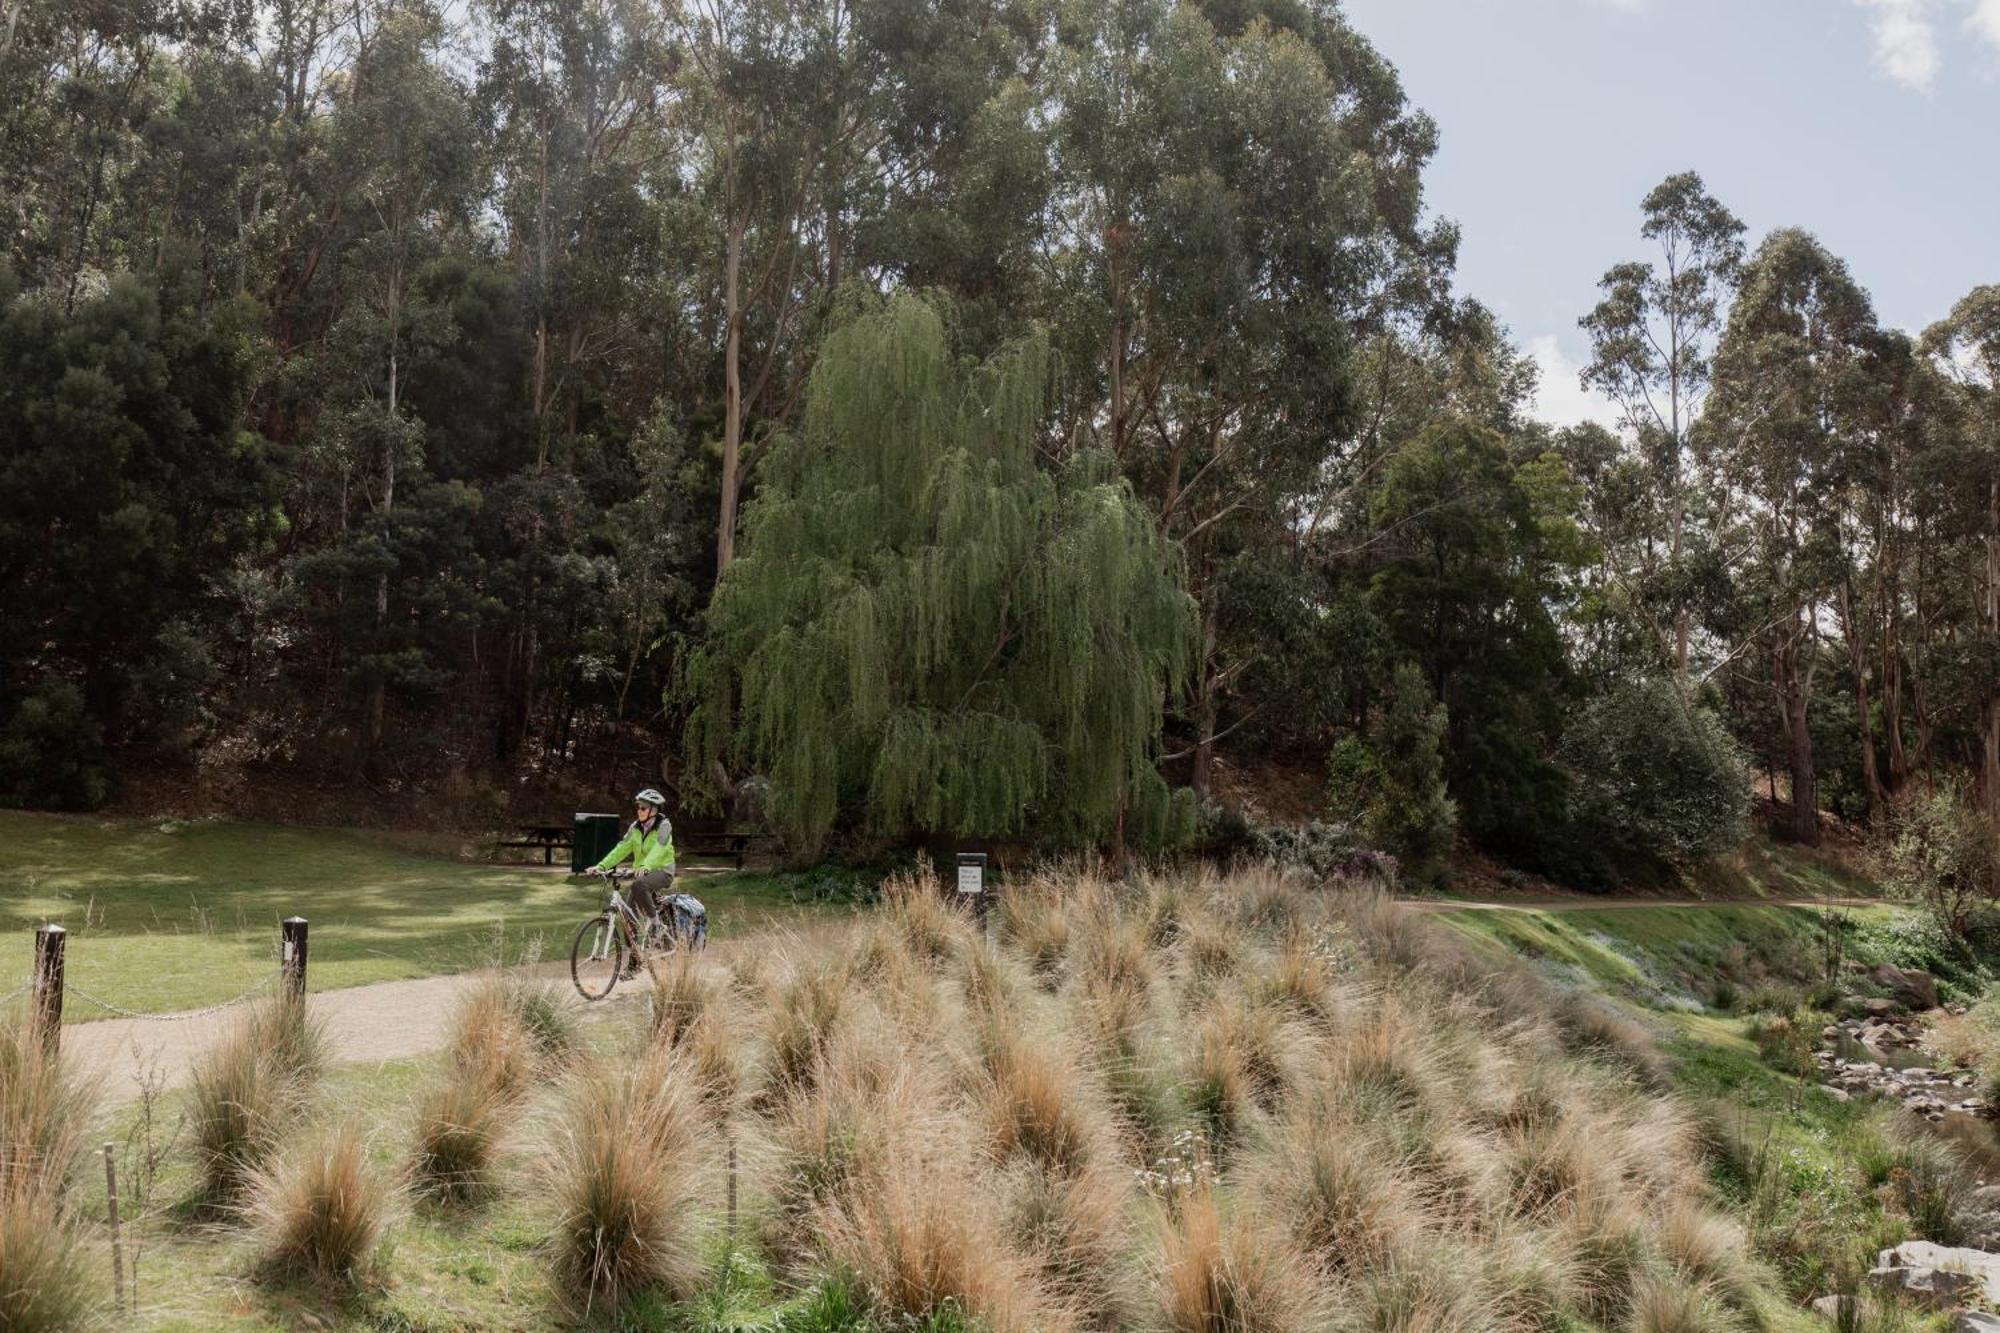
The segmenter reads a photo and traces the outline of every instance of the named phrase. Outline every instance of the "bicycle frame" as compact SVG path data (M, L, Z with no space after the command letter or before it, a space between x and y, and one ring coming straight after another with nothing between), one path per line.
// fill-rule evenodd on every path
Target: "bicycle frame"
M592 946L587 961L600 962L609 959L613 943L622 927L626 945L638 952L643 937L637 915L616 888L612 886L606 906L600 916L600 930L593 938Z

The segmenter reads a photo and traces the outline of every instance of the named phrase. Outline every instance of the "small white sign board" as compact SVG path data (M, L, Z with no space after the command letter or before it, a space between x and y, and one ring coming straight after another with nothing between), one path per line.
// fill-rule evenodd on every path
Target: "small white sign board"
M983 867L976 864L962 864L957 867L957 891L961 894L976 895L983 892Z

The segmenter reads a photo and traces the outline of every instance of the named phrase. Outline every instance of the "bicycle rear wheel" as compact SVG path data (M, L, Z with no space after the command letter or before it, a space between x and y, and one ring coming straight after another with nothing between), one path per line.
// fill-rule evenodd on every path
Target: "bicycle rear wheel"
M574 940L570 960L573 984L586 1000L599 1000L609 995L616 984L626 959L626 944L622 934L608 915L601 915L584 922Z

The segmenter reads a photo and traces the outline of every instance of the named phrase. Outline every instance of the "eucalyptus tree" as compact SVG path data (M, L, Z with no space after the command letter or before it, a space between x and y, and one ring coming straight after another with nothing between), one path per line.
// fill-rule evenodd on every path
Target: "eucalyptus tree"
M787 831L815 843L845 820L893 834L1011 835L1030 830L1048 841L1160 840L1184 825L1187 807L1170 794L1156 767L1163 701L1185 685L1193 661L1194 617L1175 555L1103 453L1079 450L1053 469L1039 465L1035 446L1049 395L1049 342L1034 332L979 362L955 355L941 307L904 294L842 321L829 333L813 371L801 427L775 447L745 519L744 551L720 582L710 612L711 635L688 674L697 709L689 733L694 768L734 749L771 778L770 816Z
M628 292L647 288L663 258L648 191L671 158L667 124L676 54L657 8L630 0L592 0L582 5L535 0L488 0L485 9L492 39L478 92L496 128L495 176L509 244L532 320L530 407L535 422L536 462L547 464L557 437L574 438L580 407L596 380L643 344L646 329Z
M1205 790L1225 698L1253 661L1257 645L1224 637L1217 589L1236 552L1260 541L1292 546L1282 528L1357 420L1352 364L1362 337L1380 325L1405 268L1448 265L1450 231L1422 228L1413 202L1434 138L1428 122L1405 105L1392 71L1366 46L1338 45L1339 15L1313 10L1288 27L1259 16L1247 22L1155 0L1095 0L1063 9L1051 72L1055 166L1052 233L1060 252L1051 299L1059 304L1066 377L1059 449L1090 441L1116 458L1167 532L1188 548L1192 588L1203 608L1203 653L1191 714L1194 788Z
M1952 387L1940 404L1939 419L1957 488L1979 507L1980 568L1965 583L1976 608L1976 687L1980 696L1981 801L1990 818L2000 818L2000 284L1977 287L1923 334L1922 349L1931 368Z
M1721 486L1722 541L1735 552L1736 594L1726 633L1743 653L1760 653L1765 665L1759 669L1775 697L1792 788L1793 834L1800 842L1818 843L1816 772L1810 706L1816 677L1828 654L1826 608L1839 586L1845 555L1840 538L1840 475L1845 447L1863 426L1877 332L1871 303L1842 262L1802 230L1786 229L1767 237L1749 263L1715 357L1714 392L1701 421L1701 447Z
M337 489L339 537L368 552L346 570L372 569L372 620L361 668L368 685L366 736L371 754L382 741L386 686L399 658L391 617L391 588L398 570L393 530L400 489L423 465L426 422L407 411L408 380L456 336L449 308L422 278L428 265L446 253L467 225L480 180L480 151L469 97L435 58L443 28L436 14L413 6L386 11L362 48L328 119L326 150L347 228L339 251L338 306L323 353L312 363L321 397L313 431L313 448ZM357 506L370 517L364 528L352 522Z
M1580 323L1591 337L1593 356L1581 379L1616 402L1644 469L1643 506L1626 508L1619 528L1602 532L1614 578L1627 586L1626 604L1650 625L1683 684L1689 675L1691 572L1688 566L1690 508L1701 509L1690 470L1690 437L1709 387L1711 350L1744 258L1743 224L1708 192L1698 174L1687 172L1668 177L1643 200L1642 237L1657 246L1657 258L1616 264L1601 280L1602 300Z

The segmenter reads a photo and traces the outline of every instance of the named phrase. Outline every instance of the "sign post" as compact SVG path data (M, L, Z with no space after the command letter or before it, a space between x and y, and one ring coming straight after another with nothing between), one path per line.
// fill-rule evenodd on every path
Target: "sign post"
M959 902L973 911L982 921L985 916L991 899L986 886L987 855L983 853L960 852L956 857L956 890Z

